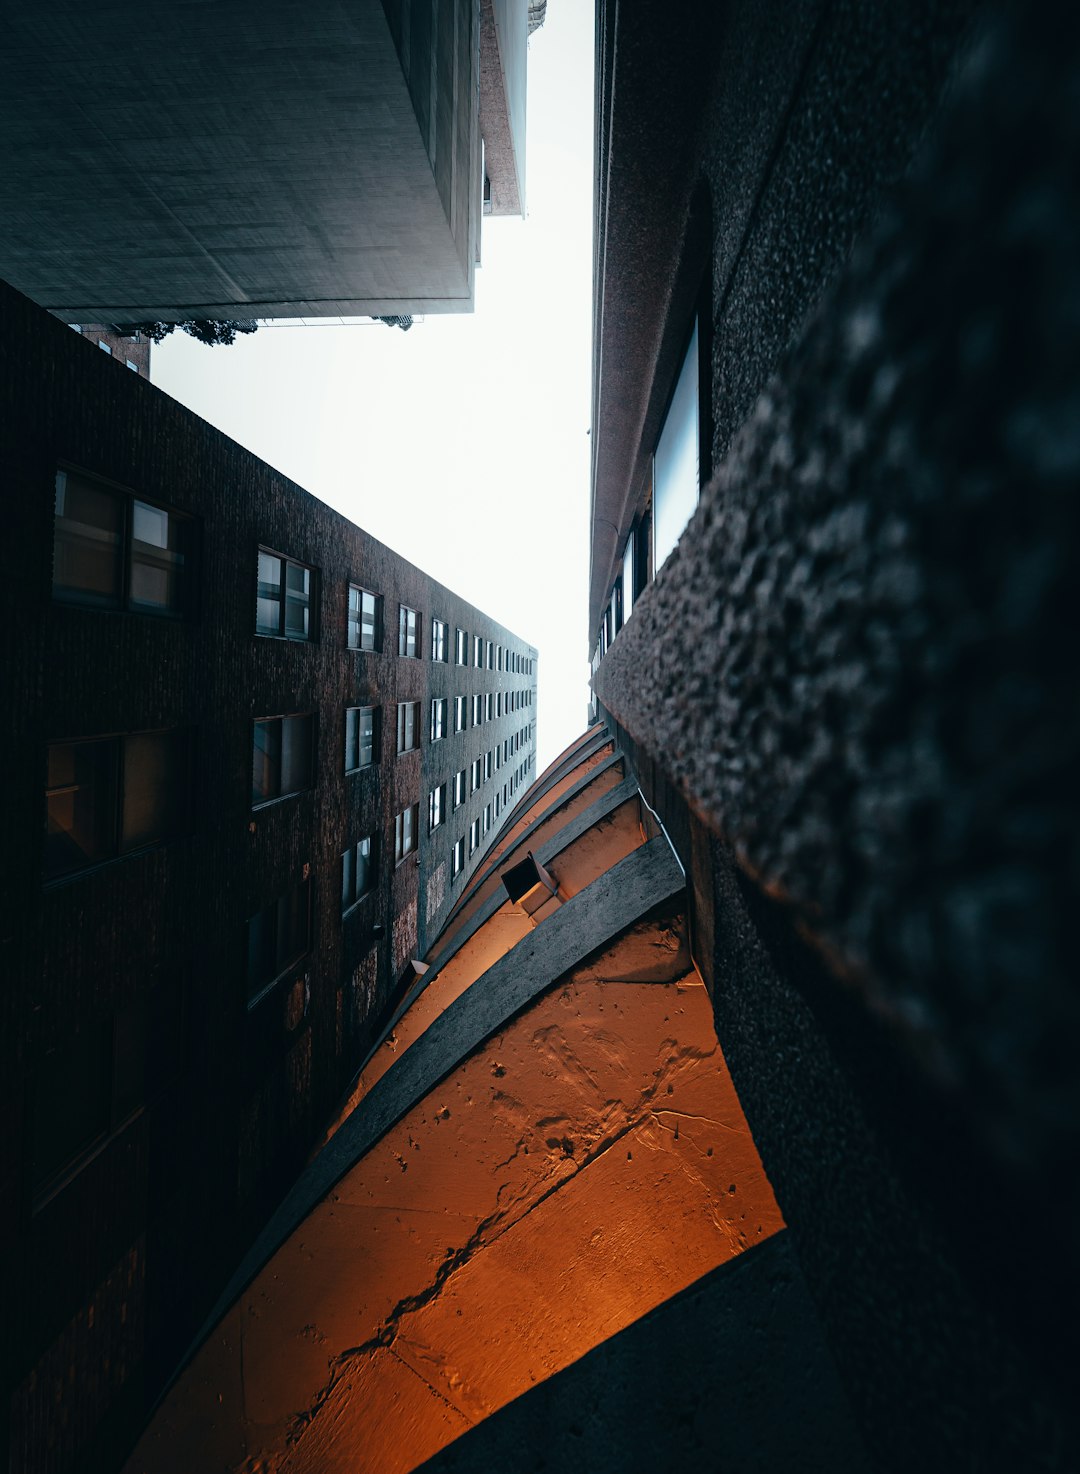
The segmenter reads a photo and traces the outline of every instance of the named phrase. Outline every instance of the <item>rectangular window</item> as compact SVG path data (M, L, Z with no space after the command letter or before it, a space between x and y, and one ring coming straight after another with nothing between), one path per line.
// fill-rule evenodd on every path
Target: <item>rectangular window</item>
M485 698L485 717L487 721L493 720L495 715L494 704L494 694L489 692Z
M496 718L501 718L503 711L503 693L500 691L496 693L496 707L495 712Z
M444 621L437 619L432 619L432 661L447 662L447 647L448 627Z
M465 840L463 836L455 842L452 853L451 867L452 871L452 878L457 878L462 873L465 863Z
M453 791L453 806L455 810L465 802L467 794L467 777L466 770L462 769L455 773Z
M447 791L446 784L442 784L431 790L429 797L429 830L434 830L440 826L446 816L446 799Z
M653 456L653 566L655 575L674 548L697 506L699 496L700 446L698 355L700 342L696 318Z
M486 663L489 670L494 670L494 646L493 642L489 640L486 647L487 653L487 658Z
M467 698L463 696L457 696L454 703L454 732L458 733L467 729Z
M253 725L252 787L251 802L253 807L311 788L313 782L314 738L314 714L257 719Z
M478 818L471 822L469 832L469 852L471 856L479 846L480 838L480 822Z
M498 771L502 763L502 753L500 745L494 749L494 766L496 771Z
M418 702L412 703L399 703L397 709L397 750L398 754L416 749L419 745L420 715L420 706Z
M482 668L483 664L483 660L484 640L478 635L473 636L473 663L475 667Z
M347 643L348 648L376 652L382 649L382 596L356 585L350 584L349 591Z
M496 819L498 818L501 810L501 796L497 791L494 800L494 812Z
M629 618L632 612L636 589L634 557L635 551L635 531L632 529L624 545L621 575L622 593L622 615L624 624Z
M346 912L374 889L377 881L378 861L377 836L365 836L346 850L342 857L342 913Z
M125 359L126 365L129 369L138 373L138 364L129 359Z
M455 663L460 666L466 666L468 662L468 634L458 627L455 631Z
M182 832L187 818L189 783L189 735L183 728L169 731L131 734L86 741L50 743L48 748L44 869L46 879L55 879L167 840Z
M492 765L493 755L492 751L488 751L484 756L484 782L488 781L492 775Z
M447 736L448 711L448 698L434 698L430 704L430 738L432 742L441 740Z
M395 865L400 864L408 854L414 850L417 842L419 822L419 804L407 808L395 816Z
M358 707L346 709L345 744L345 772L350 773L373 765L377 760L379 728L378 707Z
M474 792L478 790L482 782L482 766L481 759L477 758L471 765L470 774L470 791Z
M52 592L54 599L97 607L176 617L187 613L190 599L193 521L74 472L58 471L56 478Z
M112 355L112 348L106 341L99 339L97 341L97 346L107 354L110 356Z
M256 634L307 641L315 639L315 573L313 569L278 554L260 548L258 554L258 578Z
M489 802L485 807L483 813L483 825L482 832L486 835L489 831L491 827L492 817L492 806Z
M399 656L413 658L418 657L420 653L420 617L416 611L401 604L399 611Z
M483 700L482 696L478 694L474 694L472 698L472 723L474 727L480 725L483 719Z
M258 1001L286 972L308 952L310 945L310 881L305 881L270 903L248 921L247 993L249 1006Z

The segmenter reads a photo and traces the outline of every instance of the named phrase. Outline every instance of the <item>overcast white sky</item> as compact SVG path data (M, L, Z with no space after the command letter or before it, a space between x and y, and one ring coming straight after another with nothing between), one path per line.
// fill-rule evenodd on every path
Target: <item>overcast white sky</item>
M266 327L228 348L208 348L178 332L152 351L152 378L161 388L537 647L540 653L537 772L585 728L588 691L586 612L590 413L593 5L586 0L552 0L545 25L531 37L528 64L527 219L484 219L474 314L430 316L406 333L375 323L360 326Z

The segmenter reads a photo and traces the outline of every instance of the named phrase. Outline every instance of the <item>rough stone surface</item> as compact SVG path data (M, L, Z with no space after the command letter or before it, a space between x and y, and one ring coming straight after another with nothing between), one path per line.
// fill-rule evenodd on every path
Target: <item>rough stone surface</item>
M601 666L598 693L769 890L788 899L876 1009L886 1013L939 1081L962 1093L996 1153L1046 1173L1074 1151L1080 1114L1074 1054L1078 1018L1069 919L1078 881L1075 835L1080 718L1072 662L1062 658L1062 633L1080 626L1076 568L1080 401L1074 346L1080 311L1080 219L1071 182L1077 161L1074 25L1044 34L1034 21L1000 25L982 40L928 161L884 217L738 435L681 543ZM1035 143L1039 119L1054 116L1055 138Z

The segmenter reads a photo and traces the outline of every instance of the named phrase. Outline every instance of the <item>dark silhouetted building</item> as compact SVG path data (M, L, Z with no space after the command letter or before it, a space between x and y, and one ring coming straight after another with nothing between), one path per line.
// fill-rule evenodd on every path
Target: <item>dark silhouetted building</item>
M3 1168L3 1448L18 1471L113 1469L237 1258L296 1173L383 1022L533 773L537 651L134 374L123 372L24 296L1 288L0 394L8 524L2 546L5 640L4 752L14 774L3 804Z

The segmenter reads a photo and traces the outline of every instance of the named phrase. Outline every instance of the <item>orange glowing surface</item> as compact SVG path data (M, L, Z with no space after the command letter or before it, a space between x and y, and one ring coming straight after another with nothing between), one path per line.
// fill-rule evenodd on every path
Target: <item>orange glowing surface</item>
M326 1143L371 1087L450 1004L463 994L487 970L533 930L529 916L507 899L504 905L466 940L438 971L365 1066L322 1141ZM560 897L569 899L644 842L636 797L619 806L613 813L590 828L551 862L551 869L559 884Z
M570 975L458 1067L356 1165L275 1256L181 1378L128 1466L129 1474L189 1474L193 1469L254 1474L406 1474L449 1441L783 1224L714 1035L709 999L695 971L686 972L678 930L655 925L635 928L600 958ZM664 971L681 973L673 982L616 981Z
M515 811L516 816L496 841L477 873L478 877L486 874L489 867L512 847L531 823L547 810L554 807L573 785L612 755L615 748L609 743L584 759L546 792L536 797L527 808ZM474 877L451 913L442 935L443 942L460 926L462 911L473 895L477 877ZM539 787L539 782L532 787Z
M570 822L624 782L623 764L617 763L601 772L577 794L560 805L555 803L540 810L545 816L520 847L513 841L499 844L482 871L474 880L455 917L453 928L445 930L440 942L441 946L473 915L493 892L502 889L501 870L523 859L527 851L536 851ZM488 864L497 857L499 866L488 873ZM530 814L527 822L532 823L540 814ZM559 866L557 858L550 863L554 870ZM575 781L585 775L580 771L575 774ZM516 830L525 826L514 825Z

